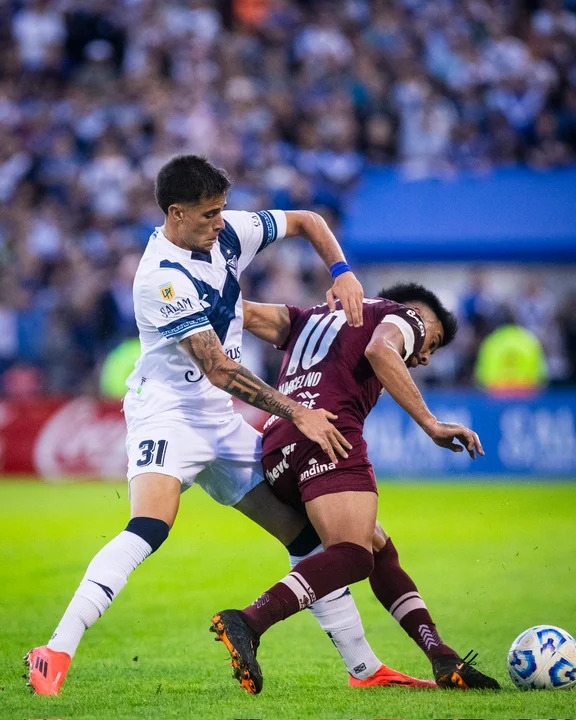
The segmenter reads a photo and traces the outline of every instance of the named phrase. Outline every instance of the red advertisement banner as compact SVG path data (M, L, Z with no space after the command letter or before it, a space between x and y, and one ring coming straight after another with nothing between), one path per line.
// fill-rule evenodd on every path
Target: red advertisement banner
M80 397L72 399L52 399L46 398L4 401L0 402L0 475L16 474L35 475L47 478L74 477L97 478L125 478L127 464L125 444L126 429L120 401ZM239 402L237 408L249 422L260 429L266 417L263 412Z

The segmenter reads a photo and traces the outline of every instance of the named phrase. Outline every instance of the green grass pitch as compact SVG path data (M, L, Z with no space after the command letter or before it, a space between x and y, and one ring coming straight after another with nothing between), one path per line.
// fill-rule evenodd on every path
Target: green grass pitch
M464 653L473 648L480 653L478 666L499 679L503 692L348 688L346 672L333 646L306 612L270 629L258 651L265 679L262 695L247 696L232 678L225 648L207 631L213 611L246 605L287 571L283 548L235 511L220 507L196 488L183 495L180 517L166 545L136 571L108 613L86 634L58 699L31 696L25 687L21 657L32 645L45 644L93 554L127 523L127 488L121 484L44 485L35 483L0 483L0 718L269 718L406 718L576 718L576 691L518 692L507 678L506 654L513 637L534 624L551 623L576 633L576 561L575 544L576 484L497 483L421 484L414 482L380 485L380 520L395 541L404 565L415 579L445 641ZM353 588L369 640L382 661L408 673L430 678L429 662L372 596L366 581Z

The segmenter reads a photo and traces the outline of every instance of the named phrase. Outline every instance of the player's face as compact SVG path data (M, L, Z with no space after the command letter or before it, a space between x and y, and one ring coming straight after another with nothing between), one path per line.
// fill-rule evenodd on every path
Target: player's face
M194 204L177 204L178 211L173 214L177 224L178 240L188 249L205 253L209 253L217 240L219 233L225 226L222 212L226 204L226 198L224 194L213 198L206 199Z
M423 345L420 351L410 356L406 363L409 368L414 368L420 365L428 365L430 361L431 356L441 345L444 333L443 326L432 312L427 318L423 312L422 315L426 330L426 337Z

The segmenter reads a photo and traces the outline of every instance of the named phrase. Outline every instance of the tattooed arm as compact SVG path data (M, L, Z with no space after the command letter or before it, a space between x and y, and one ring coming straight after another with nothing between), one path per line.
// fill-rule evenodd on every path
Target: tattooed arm
M345 448L350 449L350 445L341 434L329 421L337 419L335 415L323 409L313 410L303 406L273 388L247 369L226 355L214 330L207 330L193 335L185 339L182 344L211 383L221 389L247 403L272 414L291 420L303 434L320 445L323 450L328 454L333 462L337 462L336 453L347 458Z
M216 334L212 329L194 335L184 340L184 345L202 371L213 385L246 402L265 411L283 418L292 419L295 411L300 405L267 384L247 369L226 355Z

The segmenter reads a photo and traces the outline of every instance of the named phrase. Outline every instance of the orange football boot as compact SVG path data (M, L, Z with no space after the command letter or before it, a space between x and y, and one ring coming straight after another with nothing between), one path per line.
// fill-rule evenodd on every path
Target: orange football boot
M236 610L230 609L214 614L210 631L216 633L215 641L223 641L230 654L234 678L238 680L242 688L250 694L257 694L261 692L263 684L262 672L256 658L256 653L259 646L259 639L244 619L243 612Z
M450 655L438 656L432 660L434 676L439 687L443 689L452 689L454 688L466 690L471 689L501 689L499 683L493 678L479 671L474 666L478 654L471 651L463 658L455 657Z
M363 680L355 678L349 674L349 686L354 687L389 686L399 686L417 688L437 688L436 682L430 680L426 680L415 678L399 672L382 664L380 668L371 676Z
M71 662L71 658L67 653L54 651L45 646L41 646L33 649L25 656L24 663L29 667L28 684L37 695L58 695L61 686L65 678Z

